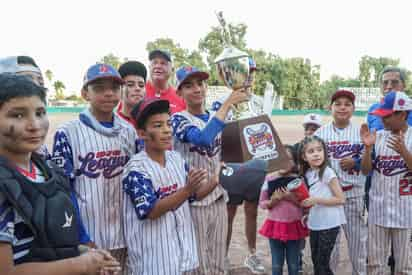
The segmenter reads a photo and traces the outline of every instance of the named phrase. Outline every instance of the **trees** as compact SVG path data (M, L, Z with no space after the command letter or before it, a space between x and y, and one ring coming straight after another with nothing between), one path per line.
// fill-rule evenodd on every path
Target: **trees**
M200 39L198 46L201 53L203 53L206 57L210 74L209 84L214 85L223 85L223 82L218 78L216 69L214 61L218 55L222 52L225 45L225 39L223 36L223 31L222 27L216 27L214 26L209 33L206 34L204 38ZM241 50L246 51L246 43L245 38L247 27L245 24L239 24L235 25L231 24L228 24L228 30L230 34L231 39L230 43L237 48Z
M52 71L49 69L48 68L45 72L45 75L49 82L50 83L52 83L53 75Z
M55 81L54 80L53 86L55 90L55 97L57 100L61 100L64 99L64 91L66 87L65 86L63 82L59 80Z
M384 68L388 66L399 66L400 60L386 57L373 57L367 55L363 56L359 62L359 77L361 87L378 87L380 84L380 75Z
M206 66L201 55L199 51L195 50L191 51L187 49L181 47L179 43L175 43L172 39L168 38L160 38L153 41L146 43L146 50L149 52L155 49L160 49L167 50L172 56L175 69L176 68L187 65L191 65L199 68L205 71Z
M110 65L117 69L118 69L121 64L125 61L125 59L121 60L122 59L116 56L112 53L109 53L101 58L99 62L102 63Z

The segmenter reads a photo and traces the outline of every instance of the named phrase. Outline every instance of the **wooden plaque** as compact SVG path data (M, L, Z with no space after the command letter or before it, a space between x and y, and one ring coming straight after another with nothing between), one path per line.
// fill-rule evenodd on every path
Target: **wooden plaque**
M222 160L225 162L237 162L242 163L253 158L268 160L268 170L269 172L281 169L290 169L292 164L291 163L276 131L268 115L261 115L259 116L240 120L227 123L227 124L222 133Z

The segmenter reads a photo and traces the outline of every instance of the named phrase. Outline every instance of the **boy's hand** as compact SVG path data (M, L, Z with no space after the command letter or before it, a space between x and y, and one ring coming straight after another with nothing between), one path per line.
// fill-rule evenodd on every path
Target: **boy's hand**
M370 147L375 144L376 138L376 130L372 130L372 133L369 129L366 123L364 123L361 125L360 132L361 140L366 147Z
M339 163L342 170L347 171L348 171L354 168L356 163L354 159L351 157L347 157L342 159L341 160Z
M236 90L232 91L228 99L228 101L231 105L236 104L237 104L248 101L250 97L250 95L246 90L245 88L243 88Z
M105 274L117 274L121 270L119 262L114 259L107 251L94 249L90 249L90 250L77 258L79 262L77 263L84 267L84 271L83 274L91 274L95 275L100 274L98 275Z
M204 169L191 169L188 174L188 178L187 183L184 188L185 188L190 195L194 194L200 187L202 185L206 183L207 181L207 171Z
M301 202L301 206L304 207L311 207L317 204L317 198L315 197L310 197Z
M398 131L400 132L396 134L392 134L389 138L387 147L402 155L407 151L407 150L404 139L404 134L402 131Z

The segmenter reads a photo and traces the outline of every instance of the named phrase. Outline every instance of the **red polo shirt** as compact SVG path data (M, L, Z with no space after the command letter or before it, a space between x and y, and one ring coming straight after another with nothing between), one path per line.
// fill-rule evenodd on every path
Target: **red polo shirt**
M166 89L160 91L160 97L158 93L156 96L156 90L155 88L150 81L147 81L146 86L146 96L147 98L151 98L155 97L169 101L171 114L182 111L186 109L186 105L184 100L176 94L176 89L171 86L170 86Z

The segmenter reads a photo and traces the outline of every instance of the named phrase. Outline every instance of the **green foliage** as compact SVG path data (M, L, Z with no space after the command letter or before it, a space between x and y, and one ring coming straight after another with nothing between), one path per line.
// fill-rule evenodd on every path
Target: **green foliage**
M61 100L64 99L64 91L66 87L65 86L63 82L59 80L55 80L57 81L54 81L53 85L55 92L55 97L57 100Z
M247 32L247 26L243 24L228 24L227 26L228 33L224 33L221 26L214 26L199 40L198 49L192 50L186 49L170 38L159 38L146 44L146 48L148 52L155 49L164 49L171 53L175 69L184 65L191 65L210 72L209 85L224 85L218 77L214 61L224 48L227 39L235 47L250 54L254 59L257 65L257 70L253 89L255 94L262 95L267 82L273 83L276 94L283 96L286 109L307 109L324 108L328 105L331 94L341 87L379 87L380 73L387 66L399 66L399 59L384 57L373 57L366 55L359 60L359 74L357 78L343 78L334 74L330 79L320 83L320 65L312 64L310 59L298 57L290 58L283 58L275 54L262 50L248 49L245 37ZM110 64L117 68L122 62L120 58L110 53L102 58L101 62ZM412 84L409 80L412 75L411 71L406 71L407 78L406 83L406 90L412 93Z
M51 83L53 78L53 74L51 70L49 69L48 68L45 72L45 75L49 82L50 83Z
M228 39L228 37L225 38L222 27L212 27L211 31L207 33L205 37L200 40L198 45L200 52L204 54L207 58L208 69L210 73L209 84L212 85L223 85L223 82L218 78L216 69L214 61L219 54L223 51L225 44L225 39ZM230 43L237 48L241 50L246 50L246 43L245 38L247 27L245 24L240 24L234 25L229 23L227 27L231 38Z
M399 66L400 60L386 57L379 57L377 58L366 55L362 56L359 62L359 80L362 87L379 87L380 83L380 75L384 68L388 66Z
M110 65L117 69L118 69L121 64L127 60L125 59L122 60L120 57L115 56L113 53L109 53L101 58L99 62L102 63Z
M78 103L79 104L86 103L86 101L82 98L84 97L78 96L77 95L73 93L73 94L64 98L66 100L74 101Z
M195 66L205 71L206 66L201 55L199 51L191 51L187 49L181 47L179 43L175 43L172 39L168 38L159 38L152 42L148 42L145 49L149 52L155 49L160 49L169 51L172 56L173 62L174 67L177 68L188 65Z

